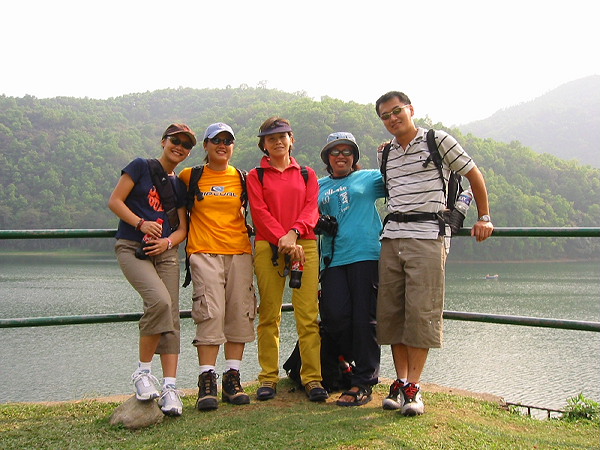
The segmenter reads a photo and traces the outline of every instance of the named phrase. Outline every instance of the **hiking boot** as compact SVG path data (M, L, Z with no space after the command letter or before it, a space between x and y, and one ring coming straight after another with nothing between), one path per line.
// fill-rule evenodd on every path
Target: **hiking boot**
M208 370L199 375L198 384L199 389L197 402L196 403L196 408L201 411L214 410L218 408L217 387L217 374L212 370Z
M401 388L402 395L404 400L401 410L401 414L405 416L411 416L420 415L424 413L424 405L419 387L418 387L413 383L409 383Z
M159 393L156 387L158 380L147 370L136 370L131 376L137 399L141 401L148 401L159 397Z
M222 374L222 398L223 402L228 402L235 405L250 404L250 398L244 391L240 382L240 374L238 370L232 369Z
M182 392L177 390L174 385L166 385L163 389L159 399L157 403L160 408L165 415L174 416L180 416L182 413L183 405L180 397L185 395Z
M319 381L310 381L305 386L305 390L308 397L310 401L317 402L321 402L326 400L329 396L327 392Z
M276 389L277 383L270 381L263 381L260 386L257 390L257 399L261 401L273 399L276 395Z
M388 410L396 410L401 409L404 403L404 399L401 393L402 382L398 379L392 383L390 387L389 394L383 401L383 409Z

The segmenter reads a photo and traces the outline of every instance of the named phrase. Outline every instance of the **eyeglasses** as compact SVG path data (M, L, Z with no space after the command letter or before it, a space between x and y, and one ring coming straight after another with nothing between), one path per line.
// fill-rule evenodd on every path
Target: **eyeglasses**
M175 136L168 136L167 138L171 141L174 146L180 146L180 145L184 148L188 150L192 149L194 145L192 142L187 141L183 141L179 138Z
M218 145L222 142L227 146L231 145L234 143L234 139L226 138L223 139L215 137L209 139L211 143L215 144L213 145Z
M401 113L403 108L409 107L411 105L405 105L397 107L390 112L385 113L381 114L380 118L384 121L386 121L390 119L391 115L399 116Z
M338 156L341 154L340 153L344 156L350 156L354 153L352 149L345 148L341 150L336 148L333 149L328 153L332 156Z

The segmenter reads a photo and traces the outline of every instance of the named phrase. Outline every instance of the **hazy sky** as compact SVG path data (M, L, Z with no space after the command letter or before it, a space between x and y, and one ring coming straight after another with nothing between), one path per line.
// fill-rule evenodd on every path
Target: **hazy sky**
M104 98L168 88L221 88L246 84L253 87L264 81L267 87L289 92L304 91L317 101L322 95L360 103L371 103L388 90L402 90L410 96L418 118L428 116L435 122L441 121L448 126L485 118L498 110L533 99L567 82L600 73L598 50L600 31L593 1L548 2L523 0L385 1L313 0L291 1L232 1L76 0L9 0L2 2L0 33L2 60L0 68L0 94L21 97L27 94L42 98L61 96Z

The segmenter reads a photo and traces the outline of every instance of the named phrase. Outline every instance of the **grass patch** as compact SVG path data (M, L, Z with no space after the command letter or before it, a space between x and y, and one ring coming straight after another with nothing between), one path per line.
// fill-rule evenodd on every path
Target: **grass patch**
M147 429L134 431L108 425L109 417L120 403L91 400L53 404L0 404L0 446L2 450L49 449L73 450L106 449L133 450L146 449L263 450L324 449L349 450L376 449L390 450L445 449L452 450L515 449L598 449L600 427L597 421L582 421L538 420L511 413L498 403L444 393L424 393L426 412L423 416L408 418L381 408L381 400L387 393L387 386L381 385L376 388L374 401L362 407L342 408L335 405L336 394L325 404L310 403L302 391L294 391L289 380L281 380L276 399L265 402L252 401L250 405L237 407L221 403L217 411L200 413L194 409L195 392L184 398L184 415L177 418L166 417L163 423ZM246 391L255 394L256 386L252 385Z

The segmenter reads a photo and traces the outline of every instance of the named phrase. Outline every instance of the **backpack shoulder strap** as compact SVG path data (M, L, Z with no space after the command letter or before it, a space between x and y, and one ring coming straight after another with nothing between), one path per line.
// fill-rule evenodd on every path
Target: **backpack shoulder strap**
M204 167L203 165L199 165L192 167L188 188L187 198L186 205L188 213L193 209L194 203L196 199L199 201L203 200L203 195L199 188L198 184L201 177L203 173Z
M255 231L252 225L248 221L247 217L248 213L248 201L247 182L247 178L248 172L236 168L240 177L242 188L242 193L241 198L242 207L244 211L244 215L246 226L247 231L249 236L255 236Z
M309 175L308 170L306 166L300 166L301 173L304 180L305 184L307 184ZM264 172L264 168L262 167L256 167L257 174L261 185L263 184Z
M196 199L199 201L203 200L203 195L199 187L199 181L203 173L204 165L197 165L192 167L186 200L186 207L188 215L188 232L190 225L190 216ZM191 273L189 257L187 250L188 241L186 238L185 278L182 287L187 287L191 281Z
M241 201L244 208L247 209L248 200L247 187L247 172L243 170L236 168L237 171L240 178L242 189Z
M442 166L442 158L435 140L435 130L429 129L426 136L427 143L428 149L430 155L423 164L423 168L428 165L429 161L433 161L437 169L439 174L442 181L444 196L447 196L446 182L443 175Z
M429 129L427 133L426 138L429 155L423 165L424 168L428 165L429 161L433 161L439 174L442 184L443 191L446 204L448 203L448 199L446 181L443 175L442 166L442 158L435 140L435 129ZM440 236L445 236L446 233L445 228L445 222L443 215L439 215L438 220Z
M264 173L264 168L260 167L255 167L257 174L259 180L262 186L263 183Z
M172 183L171 182L168 175L160 163L157 159L147 159L147 161L152 181L158 191L162 205L167 214L171 230L175 230L179 225L179 218L177 213L176 198Z
M305 184L305 186L308 182L308 170L306 166L300 166L302 176L304 180Z
M462 176L456 172L451 170L448 183L445 182L442 169L443 165L442 158L440 150L435 141L435 131L431 128L427 134L427 141L431 159L426 160L426 163L430 160L432 160L436 166L441 179L442 179L444 189L444 193L446 196L446 205L449 209L453 209L455 201L458 196L463 190L461 182L462 180ZM425 168L427 164L423 165Z
M380 169L383 179L385 192L386 197L389 197L389 193L387 185L387 170L386 172L387 163L391 146L391 141L385 145L382 150L381 162Z

